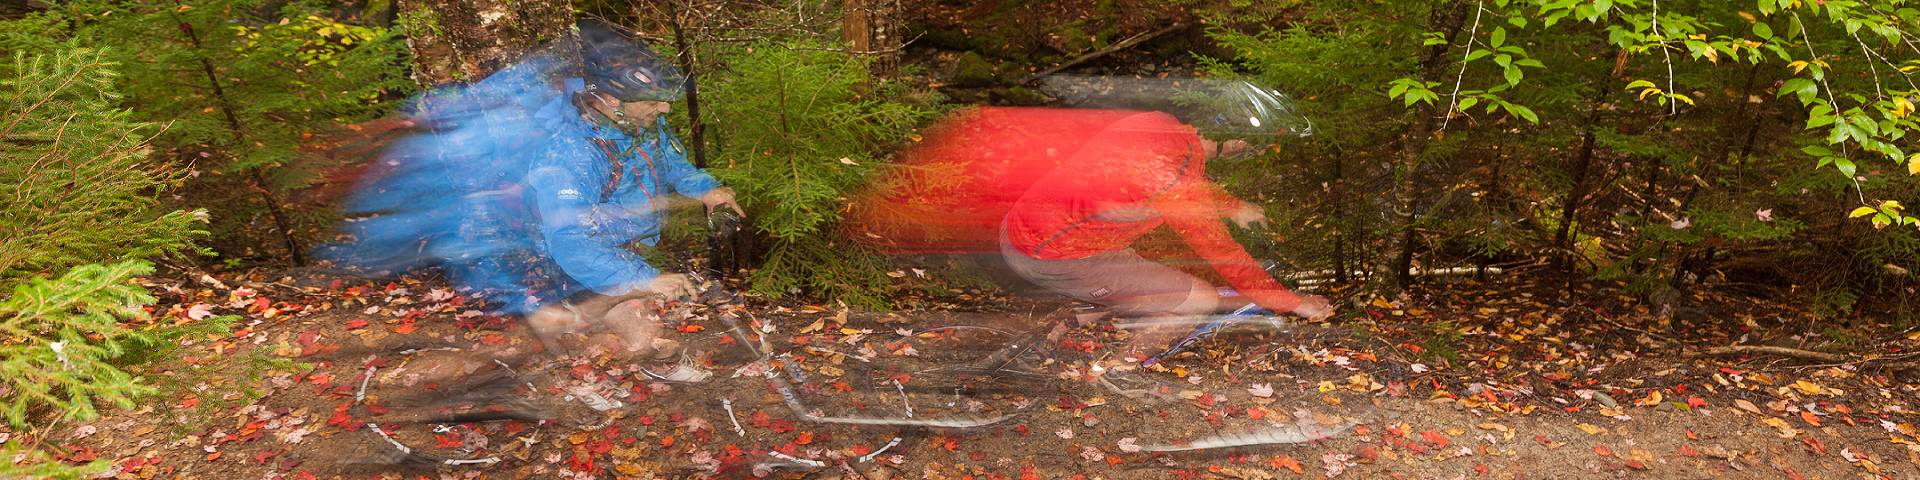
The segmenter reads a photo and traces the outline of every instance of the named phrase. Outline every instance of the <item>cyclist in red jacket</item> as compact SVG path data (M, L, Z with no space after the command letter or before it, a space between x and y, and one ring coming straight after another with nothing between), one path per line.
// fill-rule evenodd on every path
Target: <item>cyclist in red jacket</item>
M1084 145L1014 201L1003 222L1001 250L1012 270L1036 284L1078 300L1110 306L1121 316L1173 319L1212 314L1225 307L1220 290L1209 282L1139 255L1130 246L1139 238L1164 224L1244 298L1270 311L1319 318L1330 314L1330 305L1321 297L1296 294L1281 286L1231 237L1223 220L1231 220L1245 227L1266 221L1259 206L1237 199L1204 176L1207 159L1240 154L1249 146L1242 140L1218 142L1202 137L1197 130L1166 113L1090 111L1118 118L1087 138ZM1173 325L1142 328L1130 344L1135 355L1150 355L1191 328Z
M1266 222L1262 208L1235 198L1205 176L1207 161L1259 151L1247 143L1311 131L1277 92L1245 82L1202 79L1098 79L1068 79L1062 100L1084 108L985 107L969 109L926 131L925 139L902 154L901 168L857 199L850 215L851 236L894 254L997 254L1022 277L1047 290L1082 301L1109 306L1141 327L1130 343L1134 354L1150 355L1192 327L1198 317L1252 303L1273 312L1323 318L1331 311L1324 298L1294 294L1274 280L1227 232L1227 219L1246 227ZM1132 248L1138 239L1163 226L1167 227L1234 290L1228 299L1210 282L1141 256Z

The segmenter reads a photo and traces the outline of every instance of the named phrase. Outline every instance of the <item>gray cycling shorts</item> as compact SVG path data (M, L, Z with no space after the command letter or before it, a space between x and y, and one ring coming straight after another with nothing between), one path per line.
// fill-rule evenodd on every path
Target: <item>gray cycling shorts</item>
M1041 287L1078 300L1110 307L1117 313L1128 316L1161 315L1187 311L1190 294L1196 286L1209 287L1207 283L1189 274L1142 257L1131 249L1115 250L1080 259L1048 260L1032 258L1012 247L1002 236L1001 253L1009 267L1023 278Z

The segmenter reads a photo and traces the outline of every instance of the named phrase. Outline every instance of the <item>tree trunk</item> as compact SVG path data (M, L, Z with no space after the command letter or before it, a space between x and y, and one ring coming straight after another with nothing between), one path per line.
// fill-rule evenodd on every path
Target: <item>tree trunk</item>
M689 140L687 144L691 151L693 165L702 168L707 166L707 134L698 82L699 75L704 72L698 68L695 47L689 39L686 31L688 19L683 14L685 6L679 4L680 0L665 0L658 3L663 6L665 21L673 36L674 46L677 53L676 60L684 76L686 82L684 86L686 107L689 121Z
M1605 77L1596 82L1595 89L1581 138L1580 148L1568 172L1572 182L1568 196L1563 206L1558 227L1555 236L1554 245L1560 252L1558 259L1564 272L1571 273L1575 265L1573 261L1573 243L1575 231L1572 227L1575 222L1578 211L1588 192L1595 149L1595 132L1599 124L1610 83Z
M574 12L570 4L563 0L400 0L399 23L406 33L414 61L413 78L422 85L430 86L477 80L486 76L542 46L573 37ZM555 44L570 50L577 49L577 43L561 41Z
M871 56L870 72L877 78L889 78L896 72L904 42L899 32L902 0L846 0L843 7L842 22L842 35L851 53Z
M246 168L250 184L254 187L283 241L290 260L297 266L306 266L303 250L296 237L291 223L285 214L280 201L273 193L273 188L266 180L259 166ZM213 98L222 114L232 136L235 146L245 146L248 141L247 130L241 122L234 104L229 99L220 76L211 60L200 56L198 63L205 76ZM179 29L194 50L201 51L205 49L195 28L179 16L177 11L171 14ZM174 0L174 5L184 7L179 0Z
M1388 237L1389 253L1382 257L1385 264L1375 268L1374 285L1396 292L1411 282L1411 263L1416 235L1415 209L1417 202L1415 174L1427 145L1436 134L1432 121L1435 116L1448 113L1439 111L1436 105L1417 104L1402 138L1401 148L1393 166L1392 219ZM1420 62L1419 81L1442 82L1451 59L1448 55L1452 48L1453 40L1460 32L1474 3L1466 0L1457 0L1437 7L1430 13L1428 31L1444 32L1447 42L1426 47Z

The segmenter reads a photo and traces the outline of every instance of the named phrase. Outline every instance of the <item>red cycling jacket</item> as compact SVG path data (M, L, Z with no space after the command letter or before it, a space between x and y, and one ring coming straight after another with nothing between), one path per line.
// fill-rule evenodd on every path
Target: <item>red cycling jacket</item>
M1002 228L1015 250L1041 260L1077 259L1124 248L1164 224L1234 288L1266 309L1287 313L1297 306L1299 299L1273 279L1230 235L1223 219L1241 203L1205 176L1205 157L1197 130L1162 112L1010 107L984 107L967 110L929 130L923 142L903 153L899 169L855 200L849 223L851 236L896 254L997 252Z

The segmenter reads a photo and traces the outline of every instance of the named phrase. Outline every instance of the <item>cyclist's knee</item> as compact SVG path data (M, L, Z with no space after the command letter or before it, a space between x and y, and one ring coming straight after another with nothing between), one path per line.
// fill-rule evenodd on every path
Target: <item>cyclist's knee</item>
M1194 279L1185 299L1170 313L1177 315L1201 315L1213 313L1218 310L1220 300L1216 289L1208 283L1198 279Z

